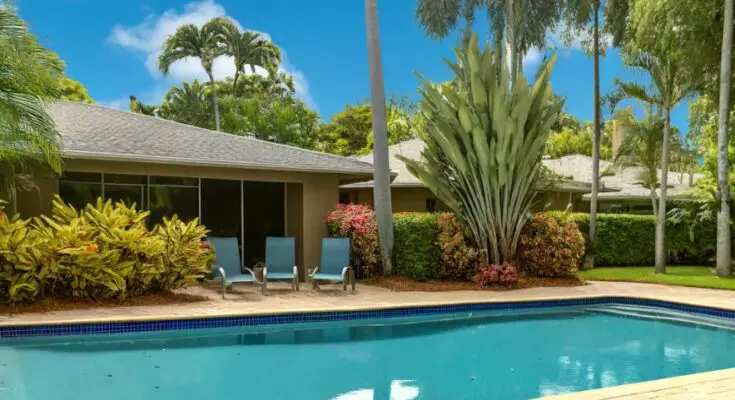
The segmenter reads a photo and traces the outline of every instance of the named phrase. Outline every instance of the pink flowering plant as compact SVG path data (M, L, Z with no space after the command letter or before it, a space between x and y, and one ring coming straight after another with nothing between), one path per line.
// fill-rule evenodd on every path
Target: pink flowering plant
M477 266L475 274L473 278L474 282L483 286L512 286L517 283L519 275L517 269L512 265L508 263L497 265L481 265Z
M379 275L381 271L377 225L376 215L373 209L367 205L353 204L337 204L327 217L327 225L329 237L347 237L351 239L352 255L352 260L361 266L367 277Z

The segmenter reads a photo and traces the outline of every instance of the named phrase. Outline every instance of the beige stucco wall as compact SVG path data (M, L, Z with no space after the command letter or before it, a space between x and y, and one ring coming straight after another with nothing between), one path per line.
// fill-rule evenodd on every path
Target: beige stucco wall
M436 199L436 197L430 190L421 187L417 188L413 187L392 187L391 192L392 212L426 212L426 199ZM344 190L350 193L350 198L352 203L359 204L365 204L374 205L373 201L374 197L372 188Z
M437 198L431 191L425 188L401 187L392 187L391 192L393 212L426 212L426 199ZM567 192L548 192L539 194L533 208L533 212L547 210L565 210L570 201L573 203L573 211L576 211L580 204L580 195ZM368 204L373 205L373 193L372 188L363 188L359 189L343 189L342 192L350 192L350 202L357 204ZM442 209L441 201L437 208Z
M338 202L339 192L339 178L337 174L274 171L216 167L196 167L162 164L115 162L105 161L77 160L65 160L64 170L75 172L96 172L122 174L203 178L277 182L286 182L286 233L297 238L297 260L302 278L304 277L306 268L312 268L319 263L321 239L326 236L325 220L330 209ZM23 194L23 199L19 198L19 210L24 217L34 216L48 211L54 194L58 192L58 178L50 175L44 177L38 176L37 183L41 192Z

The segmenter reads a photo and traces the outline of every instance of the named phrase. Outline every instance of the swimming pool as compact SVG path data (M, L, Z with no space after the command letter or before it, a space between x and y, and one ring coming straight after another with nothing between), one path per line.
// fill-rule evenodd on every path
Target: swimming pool
M77 336L20 337L0 340L0 399L46 400L141 399L436 399L522 399L650 380L735 366L735 336L730 319L636 305L614 304L588 304L483 310L450 309L446 312L420 313L405 317L352 319L324 318L319 322L260 325L219 328Z

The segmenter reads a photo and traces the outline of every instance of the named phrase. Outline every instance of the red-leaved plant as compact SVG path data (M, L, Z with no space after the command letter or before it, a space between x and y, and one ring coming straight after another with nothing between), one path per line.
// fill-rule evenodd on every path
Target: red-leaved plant
M439 230L438 241L441 251L442 262L439 267L439 277L447 279L465 281L471 280L475 272L475 268L479 260L479 253L477 249L471 246L468 242L463 229L457 220L453 213L446 212L441 214L438 220Z
M532 276L547 277L564 277L573 276L577 271L585 251L585 240L579 228L570 215L566 215L558 219L542 213L534 215L532 219L528 221L522 232L519 242L519 258L520 266L525 274Z
M352 259L354 263L361 265L366 276L375 276L381 273L378 236L376 215L373 209L367 205L353 204L337 204L327 217L327 225L329 237L347 237L351 239Z
M518 272L514 266L508 263L497 265L480 265L476 268L476 272L473 278L474 282L483 286L493 286L497 285L506 286L513 286L518 280Z

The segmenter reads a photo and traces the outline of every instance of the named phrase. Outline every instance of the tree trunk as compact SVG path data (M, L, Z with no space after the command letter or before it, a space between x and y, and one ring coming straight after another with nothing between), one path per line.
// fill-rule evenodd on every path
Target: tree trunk
M239 76L239 71L236 70L234 75L233 82L233 94L236 94L236 89Z
M210 79L211 89L211 100L214 113L215 127L216 131L220 131L220 118L218 105L216 91L216 84L215 80L211 71L207 71Z
M390 184L389 156L387 141L387 123L382 66L377 16L377 0L365 0L369 64L371 87L374 167L374 189L375 209L377 218L381 259L384 273L389 275L392 271L393 225Z
M593 249L590 255L589 260L592 268L594 266L595 256L594 252L596 240L596 226L598 199L599 184L600 142L600 102L599 45L599 1L594 0L594 25L593 40L594 62L594 86L593 103L594 109L593 120L592 179L590 209L589 234L590 247Z
M668 179L669 157L670 114L670 108L665 108L665 119L662 150L663 154L659 201L656 219L655 244L655 273L660 274L666 274L666 269L667 256L665 238L665 232L667 204L666 196Z
M730 221L729 180L729 168L728 159L729 137L728 132L730 105L730 89L731 57L733 42L733 0L725 0L725 8L723 38L721 54L720 88L719 107L718 144L718 174L719 208L717 216L717 242L716 271L718 276L725 277L732 277L731 262Z
M517 64L517 58L516 54L518 50L517 46L515 13L515 0L507 0L506 3L507 18L506 25L508 41L508 47L507 54L510 72L511 84L515 83L517 76L518 65Z

